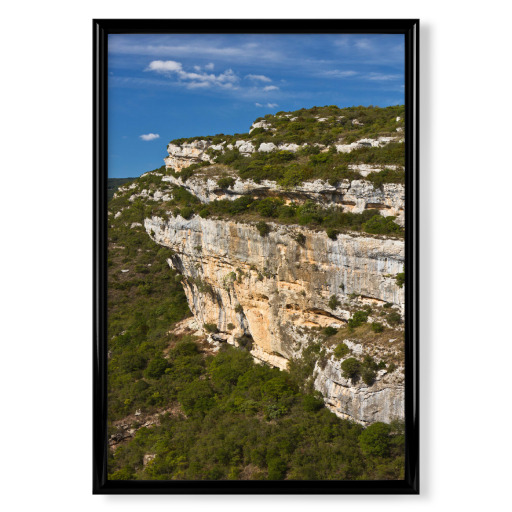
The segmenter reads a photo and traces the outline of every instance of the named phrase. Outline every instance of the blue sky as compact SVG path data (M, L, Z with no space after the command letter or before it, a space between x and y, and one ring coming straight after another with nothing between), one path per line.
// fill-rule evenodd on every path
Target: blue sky
M325 105L351 106L358 105L390 106L404 103L404 35L340 35L300 34L294 35L231 34L175 35L109 35L109 177L127 177L136 176L163 165L167 143L175 138L222 133L229 134L247 132L253 120L266 114Z

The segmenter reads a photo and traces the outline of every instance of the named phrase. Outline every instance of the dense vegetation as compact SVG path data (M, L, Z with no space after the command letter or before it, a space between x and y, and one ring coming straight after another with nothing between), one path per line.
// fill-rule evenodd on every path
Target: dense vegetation
M238 140L251 140L258 144L263 142L309 144L317 143L325 145L329 145L341 140L345 143L350 143L362 138L396 134L396 127L403 127L403 122L405 111L404 106L395 106L383 108L368 106L351 107L341 109L336 106L316 107L289 112L278 112L274 115L270 114L256 120L256 122L265 120L270 129L257 128L251 134L247 133L228 135L220 134L209 136L200 136L176 139L170 142L174 144L180 144L200 139L209 140L216 144L226 141L228 145ZM401 117L400 122L396 121L396 117Z
M249 156L244 156L236 149L220 154L216 157L216 163L225 164L237 170L239 176L243 179L251 179L257 182L264 180L272 180L285 187L293 187L305 181L317 179L327 180L333 185L345 179L367 179L373 182L378 187L385 183L404 183L405 175L403 171L395 171L388 169L379 173L373 173L367 178L363 178L357 171L349 170L348 165L352 163L363 164L388 165L404 166L404 146L400 143L391 143L383 147L366 147L354 150L349 153L337 153L334 149L327 152L320 152L319 147L305 147L296 153L289 151L278 151L269 153L255 152ZM193 174L187 169L188 177ZM379 178L373 175L381 175Z
M175 187L172 193L173 199L164 206L156 205L155 210L170 210L173 215L180 215L187 219L197 214L204 218L212 216L220 218L237 216L242 221L256 221L261 223L263 219L268 219L278 223L296 224L307 227L324 229L330 238L335 239L339 233L346 231L362 231L373 234L403 236L403 228L394 222L395 217L382 217L378 211L369 209L357 214L349 212L343 212L343 208L323 208L315 202L308 200L302 204L296 203L285 204L284 200L278 197L269 197L258 199L248 196L243 196L233 201L229 200L216 200L208 204L204 204L195 196L182 187ZM265 229L263 234L267 234L270 230Z
M226 346L218 355L201 360L194 342L184 340L170 352L169 358L158 372L159 378L165 381L180 404L184 414L165 414L159 426L140 429L131 442L119 448L111 458L110 469L112 479L326 479L403 479L403 426L397 423L392 425L376 423L365 430L357 424L338 418L323 406L323 401L314 395L302 393L290 373L255 364L248 352ZM156 455L154 459L143 466L144 454Z
M153 243L141 226L130 228L132 222L143 222L143 203L135 202L131 207L123 210L121 217L113 221L109 232L108 333L110 358L108 363L109 419L117 419L142 407L155 408L170 397L148 370L158 365L162 358L162 351L171 340L167 333L172 325L190 314L181 283L176 274L165 261L171 255L171 251ZM143 380L143 375L150 380Z

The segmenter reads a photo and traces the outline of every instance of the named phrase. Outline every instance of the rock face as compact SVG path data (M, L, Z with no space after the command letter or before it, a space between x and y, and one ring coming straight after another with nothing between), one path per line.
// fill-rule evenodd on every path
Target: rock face
M170 144L166 147L169 155L164 161L167 168L171 168L178 172L184 168L194 163L199 163L205 161L212 161L212 158L206 153L206 149L212 144L208 141L204 140L197 140L189 143L184 143L180 145Z
M145 220L145 229L156 242L175 251L169 263L183 275L183 284L190 308L200 325L214 324L220 331L212 336L217 340L235 344L244 336L252 338L252 355L258 359L281 368L286 368L289 359L298 355L307 344L311 328L343 325L350 316L350 311L341 306L353 291L374 304L391 303L399 311L403 311L404 291L396 285L395 275L403 270L404 241L382 237L339 235L335 242L322 233L296 226L272 225L272 231L263 237L254 226L230 221L206 219L196 216L188 220L178 217L167 220L157 217ZM314 385L324 394L327 404L341 417L350 417L362 423L403 417L403 385L380 375L372 386L352 385L341 376L339 362L332 359L318 374ZM334 294L341 303L333 310L328 303ZM300 232L305 238L296 237Z
M339 361L330 358L323 369L317 368L317 377L315 381L315 387L326 399L326 405L340 417L347 419L351 419L363 424L368 424L378 421L389 422L395 419L401 419L405 418L404 401L404 389L403 374L399 372L388 374L384 370L380 372L374 383L369 386L360 381L356 384L343 377Z

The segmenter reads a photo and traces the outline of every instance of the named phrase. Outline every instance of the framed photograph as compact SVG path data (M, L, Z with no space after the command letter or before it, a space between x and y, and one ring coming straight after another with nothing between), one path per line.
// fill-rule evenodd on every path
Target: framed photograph
M147 493L419 494L418 260L419 20L122 20L93 20L94 84L94 421L93 494Z

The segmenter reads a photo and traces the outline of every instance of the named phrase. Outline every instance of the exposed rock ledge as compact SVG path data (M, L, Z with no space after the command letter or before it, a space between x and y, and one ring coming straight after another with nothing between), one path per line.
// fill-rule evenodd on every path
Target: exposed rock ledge
M384 216L397 216L396 222L400 225L404 224L405 189L403 185L391 183L375 188L370 182L363 180L345 180L333 186L326 181L320 180L305 182L290 189L281 187L274 181L264 180L259 183L249 180L245 180L235 177L235 184L227 189L222 189L217 185L218 177L192 176L184 182L179 176L165 176L161 180L185 188L205 203L220 199L234 200L243 195L265 195L271 193L275 193L293 200L299 200L312 199L327 207L332 206L343 206L344 211L359 213L369 208L374 209Z
M210 149L216 152L224 153L226 149L230 150L236 147L242 155L247 156L255 152L290 151L295 152L299 150L302 146L292 143L283 143L277 145L271 142L261 143L257 148L251 140L237 140L234 145L228 144L224 141L214 145L210 140L198 139L191 142L185 142L181 144L168 144L167 149L169 156L163 159L167 168L179 172L184 168L194 163L207 162L215 162L215 156L206 150ZM382 147L392 142L404 142L403 137L380 137L377 139L362 139L350 144L340 144L334 145L336 152L349 153L354 150L369 147ZM323 151L327 151L329 146L325 146L318 144L313 145L321 147Z
M362 295L370 302L379 303L390 302L403 311L404 290L397 287L394 276L403 269L404 244L401 240L363 236L340 235L335 242L322 233L295 226L272 225L272 232L262 238L254 226L224 220L202 219L198 215L188 220L178 217L167 220L157 217L145 220L145 229L156 242L175 251L169 263L183 275L183 284L190 308L200 325L213 324L220 330L215 339L235 344L243 335L250 335L253 341L252 356L274 366L285 368L288 360L298 355L309 340L309 328L343 324L351 314L342 306L352 292ZM355 385L342 378L338 361L330 359L323 370L318 369L315 385L325 396L326 404L341 417L350 417L362 423L403 417L403 385L399 376L379 375L372 387L359 383ZM341 305L334 310L327 305L332 294L340 299ZM293 239L298 232L305 234L306 240L302 246Z

